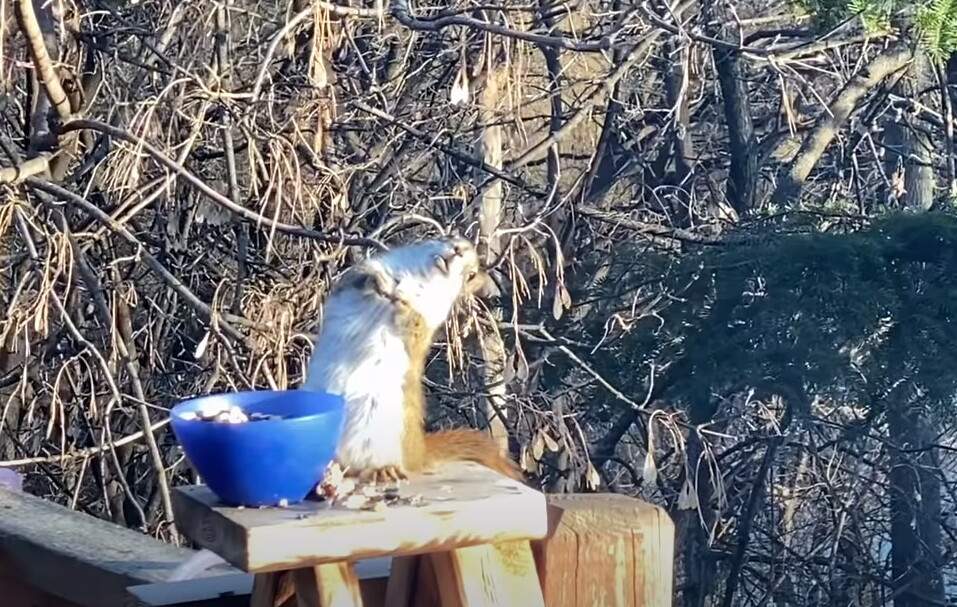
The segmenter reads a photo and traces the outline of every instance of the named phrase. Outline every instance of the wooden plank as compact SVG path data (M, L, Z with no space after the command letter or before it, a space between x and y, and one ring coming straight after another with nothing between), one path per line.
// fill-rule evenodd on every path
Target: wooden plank
M411 607L414 603L412 599L421 556L405 556L394 558L390 569L385 600L390 607Z
M279 573L266 573L255 575L252 588L250 602L250 607L273 607L278 602L284 602L282 598L277 597L279 582Z
M95 607L124 606L127 586L164 580L179 565L193 554L192 550L176 547L142 534L28 494L0 488L0 552L10 567L14 567L29 585L80 605ZM213 575L219 573L214 570L206 574Z
M423 555L419 560L417 571L415 586L413 590L414 603L414 607L443 607L439 593L437 576L431 559Z
M391 506L382 511L358 511L325 502L304 502L284 508L234 508L223 506L205 486L178 487L173 494L178 529L189 538L245 571L260 572L283 570L334 562L382 556L404 556L517 539L543 538L547 531L547 505L543 494L476 464L463 463L442 467L433 474L412 479L400 489L402 497L421 496L420 505Z
M662 508L630 497L613 494L549 495L549 534L547 538L532 543L547 604L568 607L671 607L673 599L674 524Z
M171 582L162 582L133 586L127 589L130 595L128 607L249 607L254 591L253 575L246 572ZM366 607L381 607L387 604L385 600L386 586L390 572L391 558L378 558L357 562L354 567L360 583L360 591ZM273 607L272 598L269 592L265 592L262 600Z
M452 551L432 553L428 557L435 569L442 607L546 607L531 547L528 541L512 541L493 545L473 546Z

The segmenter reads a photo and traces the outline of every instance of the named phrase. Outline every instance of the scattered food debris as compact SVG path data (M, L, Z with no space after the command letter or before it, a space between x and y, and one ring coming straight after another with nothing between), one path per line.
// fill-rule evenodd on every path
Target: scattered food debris
M345 508L352 509L360 509L364 507L369 500L366 496L357 494L352 494L347 497L342 503Z
M345 476L345 472L337 462L332 462L327 468L322 481L316 486L315 493L319 499L341 504L345 508L355 510L367 510L377 512L381 512L392 506L408 505L416 506L424 504L424 498L420 495L402 497L398 486L381 486L374 483L366 483L360 484L353 478Z

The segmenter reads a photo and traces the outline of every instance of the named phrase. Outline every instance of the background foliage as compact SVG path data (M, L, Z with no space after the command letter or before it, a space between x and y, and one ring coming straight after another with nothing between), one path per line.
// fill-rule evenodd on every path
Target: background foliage
M5 312L0 328L0 465L26 473L28 491L176 543L168 488L195 480L168 430L166 410L180 398L211 391L298 386L327 285L342 269L380 248L458 227L481 242L501 295L466 307L435 347L428 378L433 424L487 426L523 464L531 484L548 491L618 491L665 506L677 525L676 605L939 606L950 600L955 554L955 430L957 275L957 169L953 129L957 1L802 0L792 3L588 0L487 3L453 0L435 6L324 1L6 0L0 6L0 290Z

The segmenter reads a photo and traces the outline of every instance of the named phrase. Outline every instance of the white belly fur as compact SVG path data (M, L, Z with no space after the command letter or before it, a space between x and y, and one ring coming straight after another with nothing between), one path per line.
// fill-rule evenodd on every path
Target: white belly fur
M320 390L341 395L346 399L345 425L336 458L342 466L357 470L402 465L403 384L409 364L408 355L391 319L383 317L394 313L390 305L365 298L354 292L346 292L327 302L323 314L322 327L318 335L302 389Z

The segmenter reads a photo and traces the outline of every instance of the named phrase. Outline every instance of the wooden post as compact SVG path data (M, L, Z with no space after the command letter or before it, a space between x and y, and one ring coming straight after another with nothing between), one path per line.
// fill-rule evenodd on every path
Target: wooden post
M671 607L673 598L674 524L662 508L630 497L614 494L565 494L548 496L549 510L549 533L545 539L532 542L546 604L567 607Z
M437 587L442 607L546 607L537 572L535 560L528 541L512 541L461 548L453 551L430 553L429 558L435 569Z

